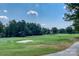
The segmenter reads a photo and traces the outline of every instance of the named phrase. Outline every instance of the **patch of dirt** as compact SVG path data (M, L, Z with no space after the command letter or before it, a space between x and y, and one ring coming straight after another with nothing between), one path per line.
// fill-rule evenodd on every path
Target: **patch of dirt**
M47 45L43 44L39 44L41 45L32 45L32 47L43 48L53 48L61 50L69 47L70 46L72 45L70 44L61 44L53 45L49 45L45 44Z
M79 37L77 37L73 38L77 41L79 41Z

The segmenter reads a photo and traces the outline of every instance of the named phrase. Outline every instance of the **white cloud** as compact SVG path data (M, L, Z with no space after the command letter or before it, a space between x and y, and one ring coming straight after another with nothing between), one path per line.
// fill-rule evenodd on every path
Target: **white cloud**
M3 10L4 13L5 11L5 13L9 11L5 10Z
M46 26L46 24L41 24L42 26Z
M41 24L41 26L47 28L47 25L45 24Z
M8 19L8 17L6 16L0 16L0 19Z
M27 15L38 16L38 12L34 10L29 10L27 13Z
M64 9L66 9L66 6L64 6Z
M5 10L0 10L0 12L1 12L4 13L2 12L6 13L9 11Z

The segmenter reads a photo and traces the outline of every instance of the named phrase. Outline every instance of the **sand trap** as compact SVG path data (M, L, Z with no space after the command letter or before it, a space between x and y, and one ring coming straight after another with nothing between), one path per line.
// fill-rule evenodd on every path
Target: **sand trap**
M17 43L26 43L33 42L33 40L24 40L20 41L17 41Z

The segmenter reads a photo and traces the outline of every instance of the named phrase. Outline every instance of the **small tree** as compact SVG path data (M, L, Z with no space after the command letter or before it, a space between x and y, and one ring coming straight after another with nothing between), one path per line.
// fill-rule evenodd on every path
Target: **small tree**
M67 27L66 30L66 32L70 34L74 33L74 29L73 31L72 27Z
M62 28L63 29L59 29L59 33L66 33L66 30Z
M50 34L50 30L46 28L42 28L41 32L42 30L42 34Z
M58 29L55 27L54 26L51 30L51 31L53 34L57 34L58 33Z

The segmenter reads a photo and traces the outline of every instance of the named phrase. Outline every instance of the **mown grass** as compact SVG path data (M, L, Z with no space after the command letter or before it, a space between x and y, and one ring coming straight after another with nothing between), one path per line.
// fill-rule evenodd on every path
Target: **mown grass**
M18 37L4 38L0 38L0 55L2 56L6 55L4 56L33 56L42 55L50 53L54 53L55 52L60 51L67 48L77 40L73 39L72 41L72 38L79 37L79 34L58 34L54 35L48 35L34 36L22 37ZM20 40L33 40L33 42L29 43L17 43L15 42Z

